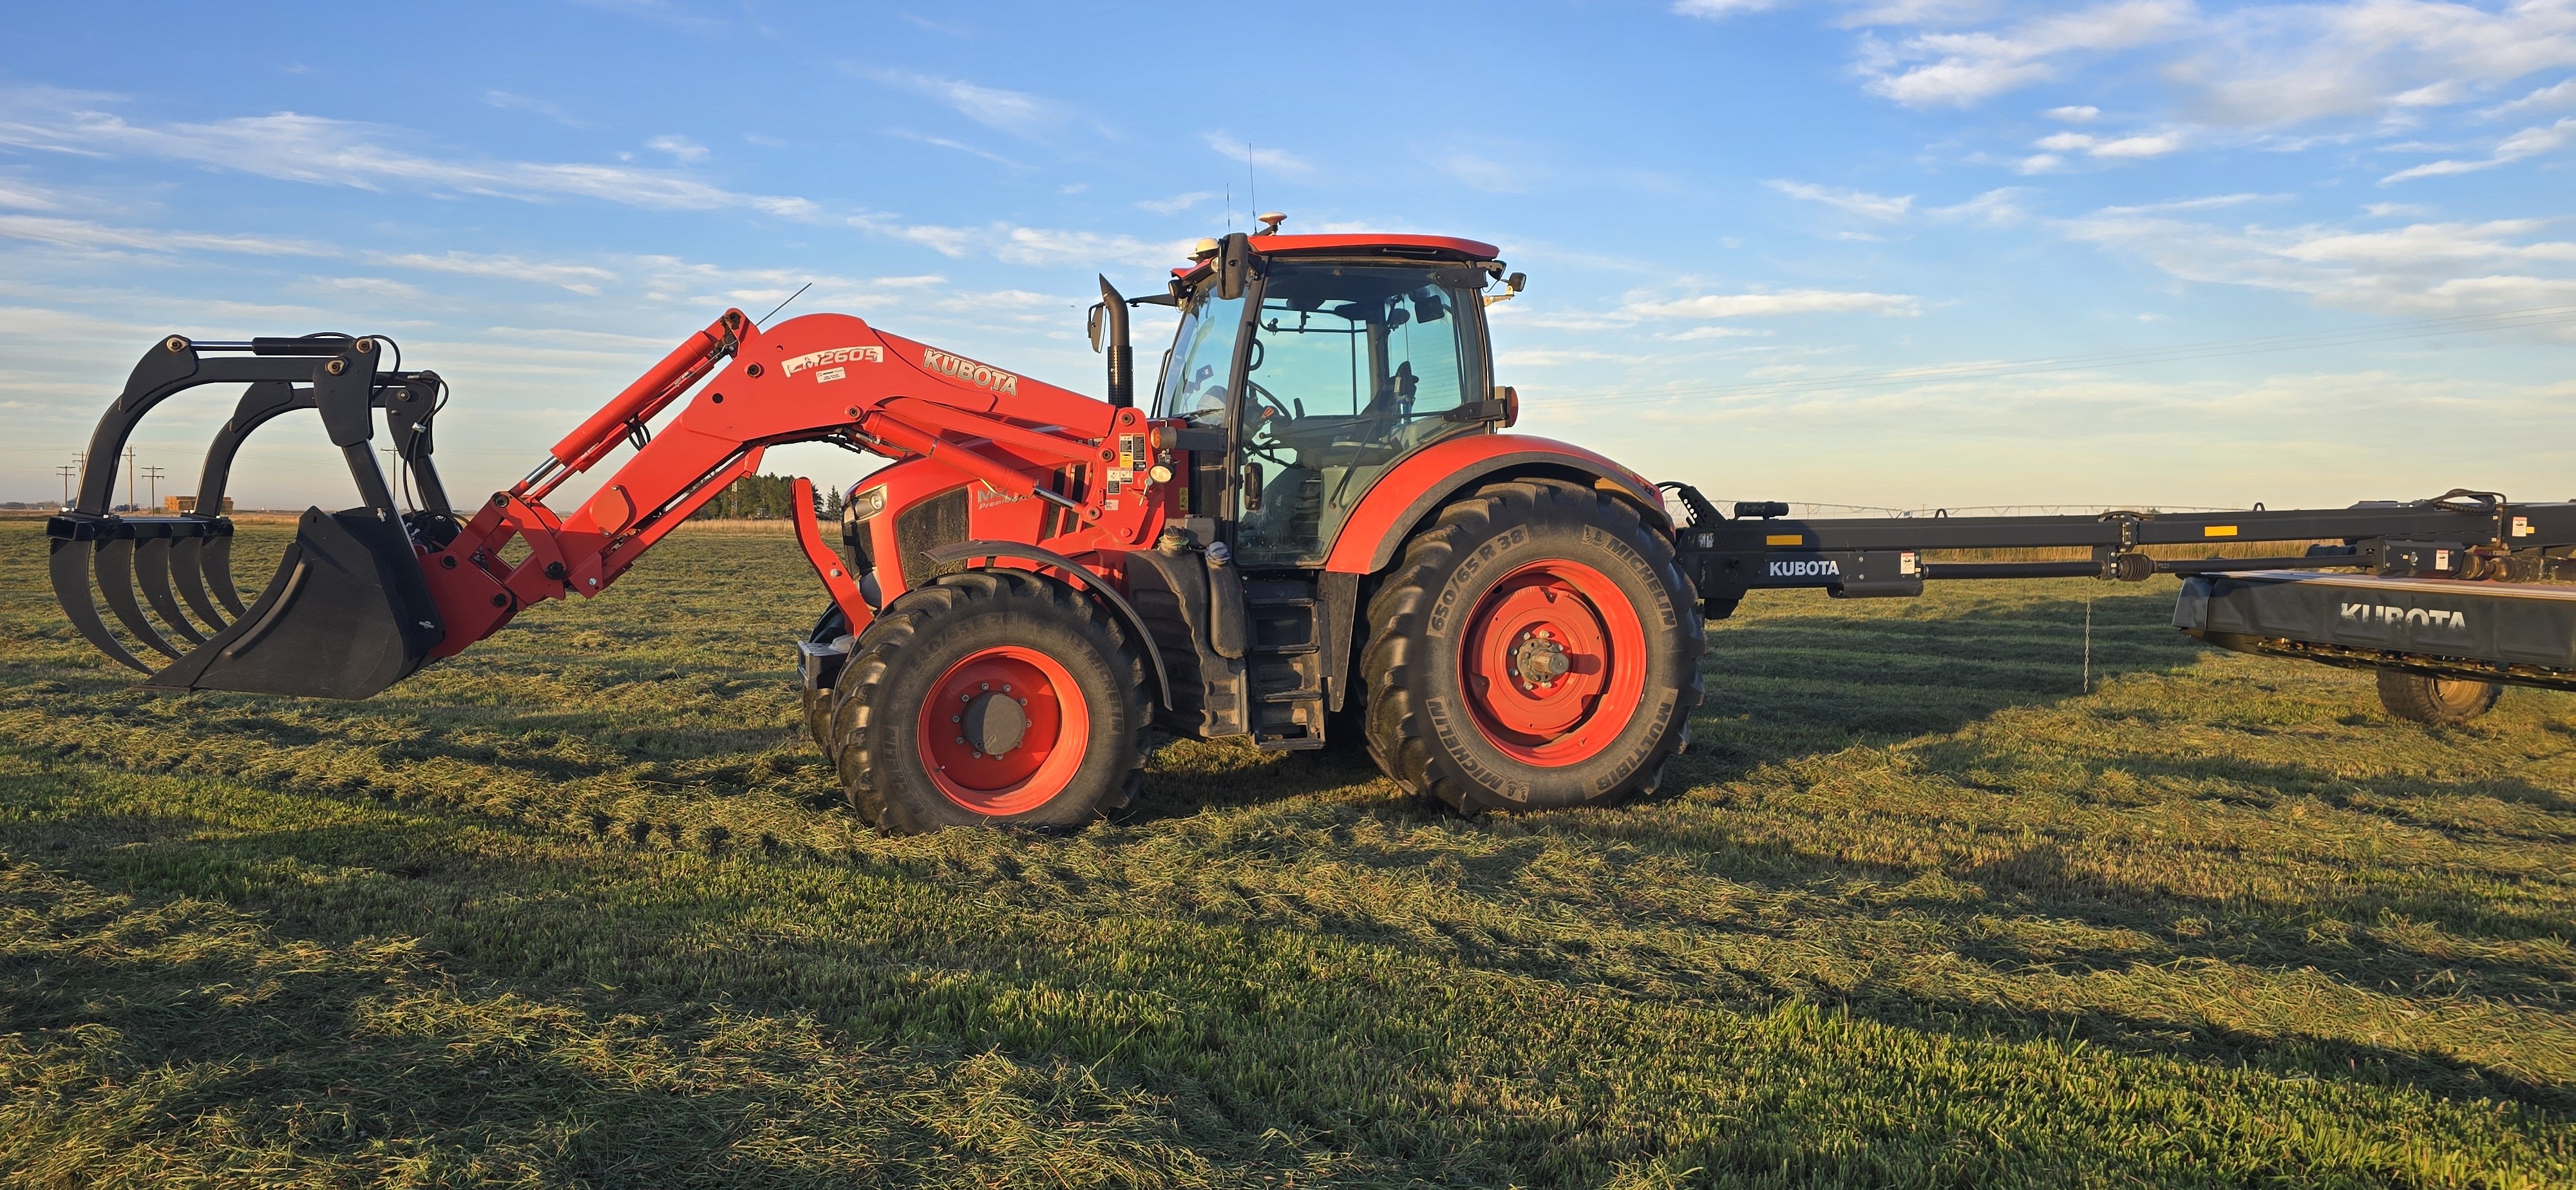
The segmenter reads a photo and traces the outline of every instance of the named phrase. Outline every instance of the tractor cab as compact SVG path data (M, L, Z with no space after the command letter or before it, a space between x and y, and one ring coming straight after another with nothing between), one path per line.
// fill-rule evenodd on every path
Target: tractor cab
M1493 400L1484 293L1502 273L1493 246L1450 238L1265 234L1202 242L1197 263L1176 271L1170 299L1183 313L1154 395L1153 416L1184 419L1224 435L1225 450L1193 457L1191 508L1229 527L1236 558L1247 568L1309 568L1321 564L1344 520L1377 479L1397 460L1438 440L1488 432L1505 417L1504 402Z

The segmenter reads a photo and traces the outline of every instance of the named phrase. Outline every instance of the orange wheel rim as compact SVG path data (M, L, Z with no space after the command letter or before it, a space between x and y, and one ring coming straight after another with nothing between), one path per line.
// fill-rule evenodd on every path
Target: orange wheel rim
M1645 685L1646 647L1643 623L1628 596L1597 569L1560 558L1526 564L1502 576L1476 599L1460 656L1461 683L1472 719L1487 741L1513 758L1539 767L1561 767L1590 759L1608 748L1634 719Z
M984 815L1005 816L1036 809L1064 791L1081 765L1090 725L1087 705L1067 668L1045 653L1019 646L999 646L979 650L953 664L933 683L918 716L918 747L930 780L943 795L962 808Z

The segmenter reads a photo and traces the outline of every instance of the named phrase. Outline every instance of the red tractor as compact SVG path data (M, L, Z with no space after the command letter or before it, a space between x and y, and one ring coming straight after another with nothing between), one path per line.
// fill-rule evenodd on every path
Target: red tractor
M431 421L446 392L435 372L405 370L383 337L318 336L216 343L172 336L149 350L92 439L79 502L52 521L52 578L68 615L106 653L149 674L144 686L362 698L493 633L533 601L603 592L646 551L779 443L823 441L894 460L848 493L837 553L807 517L796 523L831 604L800 644L808 721L858 812L894 832L969 825L1075 828L1130 800L1146 757L1146 728L1285 751L1361 740L1388 777L1464 812L1594 805L1654 787L1701 697L1702 612L1655 485L1592 451L1509 432L1517 398L1494 384L1484 307L1520 287L1488 244L1439 236L1279 235L1274 219L1260 233L1207 241L1160 294L1125 300L1104 279L1091 333L1108 358L1108 400L1090 398L828 313L760 327L730 309L565 437L527 478L469 510L450 508L432 465ZM231 584L223 486L240 440L269 417L314 408L350 465L364 503L341 513L309 509L269 588L246 606ZM223 382L248 385L210 455L193 514L116 516L113 463L140 417L177 391ZM1175 306L1181 318L1147 409L1135 408L1128 307ZM561 512L543 501L625 443L634 451L588 500ZM399 508L372 443L381 410L417 509ZM136 649L109 630L91 596L93 575Z

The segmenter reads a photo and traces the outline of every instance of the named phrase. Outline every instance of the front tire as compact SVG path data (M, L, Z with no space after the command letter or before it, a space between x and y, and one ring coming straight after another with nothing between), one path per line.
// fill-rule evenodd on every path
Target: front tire
M832 691L831 725L837 769L850 803L863 817L890 833L916 833L961 826L1075 830L1128 803L1141 779L1147 700L1143 662L1106 613L1062 584L1021 570L986 570L951 575L897 598L864 632Z
M1362 659L1368 748L1383 772L1413 793L1433 796L1462 813L1601 805L1656 788L1665 760L1686 746L1690 712L1700 703L1704 631L1690 586L1675 567L1671 545L1625 503L1590 489L1542 480L1492 484L1444 508L1434 523L1416 535L1369 605L1370 640Z
M2502 694L2501 684L2464 679L2451 679L2384 668L2377 670L2378 691L2384 708L2395 717L2429 725L2459 726L2490 712Z

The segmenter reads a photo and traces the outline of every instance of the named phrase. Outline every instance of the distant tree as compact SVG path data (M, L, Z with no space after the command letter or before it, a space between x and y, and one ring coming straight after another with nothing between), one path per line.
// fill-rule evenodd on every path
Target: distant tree
M791 476L760 474L737 479L699 510L694 519L787 519L795 508Z

